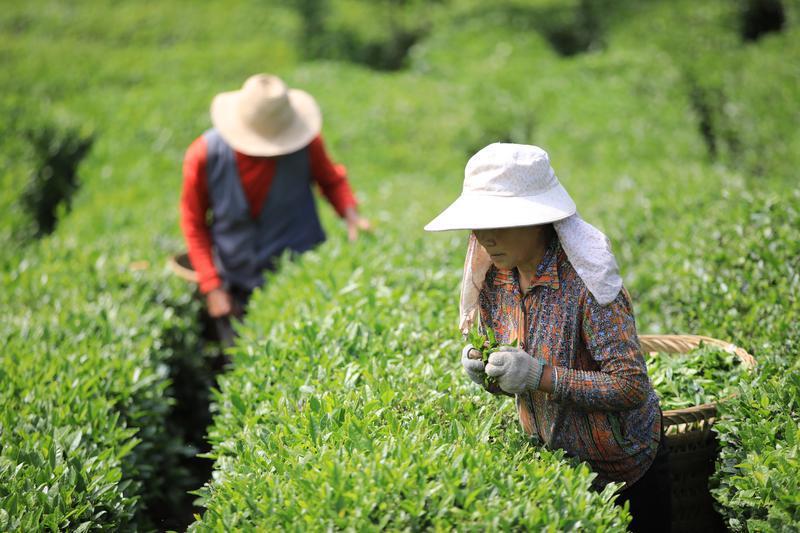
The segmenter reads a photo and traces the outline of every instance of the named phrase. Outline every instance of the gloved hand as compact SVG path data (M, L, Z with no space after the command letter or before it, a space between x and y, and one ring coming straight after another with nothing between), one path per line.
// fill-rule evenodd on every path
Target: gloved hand
M483 387L484 383L485 371L484 364L480 358L471 359L469 356L470 352L474 350L476 355L480 353L475 349L472 344L467 344L462 351L461 362L464 369L470 379L477 384Z
M495 377L499 386L503 391L514 394L520 394L527 390L537 390L541 379L544 364L542 360L534 357L522 350L511 347L505 347L489 356L488 363L485 367L485 373L489 376Z
M462 351L461 361L465 371L471 380L492 394L497 395L503 395L514 396L502 390L495 382L487 384L486 375L483 362L480 358L480 352L474 348L472 344L467 344ZM474 359L470 358L470 352L472 352Z

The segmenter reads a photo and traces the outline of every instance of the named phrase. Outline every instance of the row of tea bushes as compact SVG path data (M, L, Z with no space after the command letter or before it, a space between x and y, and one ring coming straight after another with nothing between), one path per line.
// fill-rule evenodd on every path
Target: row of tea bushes
M134 4L121 6L102 0L92 0L66 5L56 0L10 5L0 15L0 55L3 59L3 74L0 78L0 107L6 119L0 126L0 181L0 217L5 217L9 207L23 220L31 215L16 207L36 161L25 132L52 125L64 132L75 130L83 137L90 134L95 141L79 169L81 188L73 197L72 212L58 223L67 225L62 235L92 243L106 231L137 236L136 247L145 250L155 242L169 239L172 249L181 245L177 217L183 152L195 137L209 127L208 105L216 92L235 89L254 71L269 70L280 73L294 64L295 56L291 44L295 18L287 7L245 0L232 4L217 0L206 6L192 8L168 1L157 8ZM1 218L0 237L6 233L5 218Z
M675 2L657 2L630 8L629 16L618 20L609 32L612 47L635 47L641 51L655 49L671 58L683 79L683 89L689 98L694 121L711 159L717 159L756 183L774 185L795 178L800 152L800 134L795 126L800 119L800 108L795 104L800 98L800 78L795 59L800 53L800 3L782 1L789 16L782 31L765 35L756 42L742 41L740 33L740 15L743 4L754 4L758 2L729 2L718 0L700 3L679 0Z
M612 487L599 494L588 490L593 473L561 455L530 447L518 428L510 399L490 397L465 379L457 362L459 352L452 295L458 280L458 268L440 269L441 259L462 246L462 236L433 239L426 237L401 238L396 229L379 243L367 240L352 246L331 244L286 266L254 300L234 357L235 369L220 380L219 411L211 434L216 462L215 480L200 492L206 511L191 530L272 529L428 529L625 530L626 512L612 504Z
M215 2L196 9L170 2L154 6L110 3L98 0L69 4L47 1L6 5L0 15L0 55L3 59L0 108L5 119L0 127L0 265L0 348L0 527L3 531L182 528L186 524L159 521L187 507L188 490L202 485L185 466L195 452L184 437L202 432L204 427L182 427L204 417L177 418L176 414L205 407L193 401L209 394L206 356L197 349L197 306L184 284L169 279L161 267L170 253L180 250L177 216L182 152L207 125L207 105L216 91L235 87L256 68L282 68L295 57L288 42L287 10L248 3ZM94 144L78 170L81 186L74 196L72 212L57 208L58 224L54 233L40 242L27 239L12 248L5 244L30 233L31 210L21 201L39 160L27 132L35 135L51 124L64 133L93 134ZM177 371L196 375L197 383L173 383ZM189 405L174 406L179 396Z
M155 506L175 504L183 497L174 487L186 487L189 474L179 465L181 457L190 451L166 424L172 403L169 393L170 359L197 356L183 351L195 342L190 332L194 306L173 284L165 283L162 276L130 271L123 261L127 254L119 249L117 258L106 255L115 248L111 245L86 247L50 239L25 251L16 265L3 273L2 309L3 315L0 336L4 339L0 369L3 385L0 401L0 530L32 531L47 528L54 530L118 529L149 525L149 520L163 510Z
M0 110L5 118L0 127L0 242L7 250L9 246L15 246L27 240L35 234L35 226L30 212L26 210L22 201L35 170L35 160L33 147L24 134L29 113L24 110L24 97L6 92L0 98Z
M728 166L747 176L753 185L768 186L775 183L786 183L796 179L800 156L800 133L795 126L800 120L800 73L796 67L795 58L800 57L800 27L792 27L779 34L773 34L753 44L722 53L699 54L691 67L698 72L694 78L699 97L705 101L709 109L709 120L716 142L719 159Z

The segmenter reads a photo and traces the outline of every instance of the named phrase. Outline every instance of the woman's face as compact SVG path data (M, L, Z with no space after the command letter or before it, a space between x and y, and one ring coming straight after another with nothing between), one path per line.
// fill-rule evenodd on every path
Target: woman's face
M521 266L526 269L535 268L550 239L552 228L550 224L543 225L473 230L478 242L488 251L495 266L502 269L510 269Z

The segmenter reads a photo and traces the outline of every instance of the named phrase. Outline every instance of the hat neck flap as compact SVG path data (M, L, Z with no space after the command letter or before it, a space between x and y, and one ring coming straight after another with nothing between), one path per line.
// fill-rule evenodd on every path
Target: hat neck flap
M601 305L606 305L616 298L622 287L622 279L608 239L602 232L582 219L576 212L573 216L552 223L560 242L571 264L591 293ZM466 335L479 318L479 297L487 273L492 264L489 254L478 242L473 232L469 238L462 279L460 303L459 326L462 333Z

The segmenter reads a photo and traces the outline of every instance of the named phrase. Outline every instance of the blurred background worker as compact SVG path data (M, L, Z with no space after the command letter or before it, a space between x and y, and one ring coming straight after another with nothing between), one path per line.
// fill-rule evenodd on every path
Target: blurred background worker
M213 99L210 112L213 127L195 140L187 150L183 170L184 177L180 208L181 224L191 263L196 272L200 291L205 297L208 312L224 345L230 345L234 337L229 317L241 317L253 290L263 284L263 272L275 267L276 260L285 252L297 254L313 248L325 240L312 192L312 183L317 183L325 197L347 224L349 239L354 240L360 230L369 230L369 222L358 214L356 201L343 166L334 164L326 152L321 134L321 112L313 97L304 91L288 88L280 78L265 73L247 78L241 90L221 93Z

